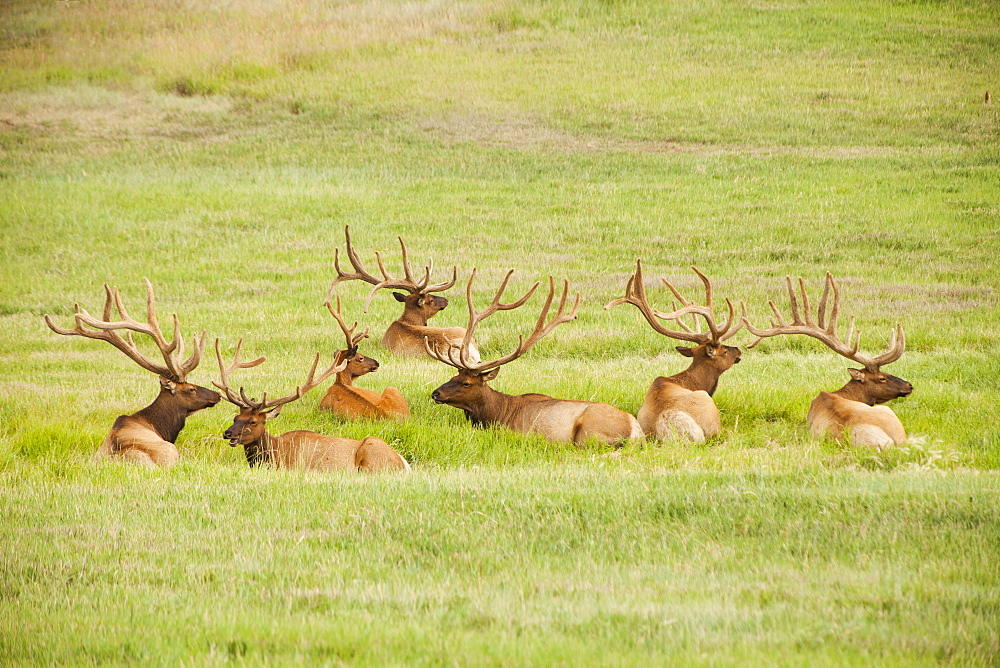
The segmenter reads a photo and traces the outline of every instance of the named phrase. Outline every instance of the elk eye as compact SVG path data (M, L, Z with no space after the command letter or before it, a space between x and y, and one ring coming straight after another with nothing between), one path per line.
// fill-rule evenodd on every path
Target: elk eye
M462 383L463 388L464 387L469 387L471 386L471 382L466 381Z

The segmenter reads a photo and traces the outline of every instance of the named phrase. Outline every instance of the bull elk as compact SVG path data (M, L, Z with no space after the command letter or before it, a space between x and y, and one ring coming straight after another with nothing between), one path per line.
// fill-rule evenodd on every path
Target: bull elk
M359 354L358 347L361 341L368 337L368 329L355 335L358 325L357 321L349 329L341 313L341 301L338 296L336 310L329 300L325 304L345 335L347 348L337 353L347 364L343 370L337 373L336 382L330 386L320 403L320 407L342 416L352 418L357 417L381 419L391 418L404 419L411 414L403 395L394 387L386 387L381 394L370 390L353 386L354 380L366 374L377 371L380 365L376 359Z
M818 438L828 437L838 440L849 434L851 443L880 449L906 441L905 428L890 408L880 404L911 394L913 389L910 382L881 371L881 367L899 359L906 348L903 328L899 324L892 330L888 349L878 356L870 357L859 353L861 331L855 329L854 318L849 321L847 342L841 341L837 333L837 321L840 305L839 288L828 271L815 322L813 319L803 279L799 280L804 316L800 313L791 278L785 277L791 306L792 323L786 322L772 300L768 302L774 316L769 329L757 329L743 316L747 329L758 338L750 347L757 345L762 339L778 335L802 334L820 340L839 355L862 365L862 369L849 369L850 381L835 392L821 392L811 403L806 419L811 433ZM827 318L827 302L832 292L833 303Z
M199 365L205 344L205 333L194 339L194 351L184 360L184 345L177 316L173 315L173 340L168 343L160 329L156 316L155 296L151 283L145 278L147 293L147 323L140 323L129 316L117 287L111 288L105 283L106 300L102 319L95 318L74 303L75 328L69 329L56 326L49 315L45 315L45 322L52 331L62 335L75 335L107 341L141 367L158 375L160 382L160 393L150 405L133 414L118 416L111 431L97 451L97 458L119 459L142 465L167 467L176 463L180 456L175 442L188 416L199 410L217 405L221 397L216 391L187 382L186 377ZM162 356L163 364L159 364L139 351L131 336L133 332L151 336ZM119 320L112 320L112 308L117 310ZM124 338L118 330L125 330Z
M260 402L248 397L242 387L236 393L229 385L229 374L234 370L254 367L265 361L264 356L249 362L242 362L240 358L242 339L237 343L233 361L228 367L224 363L217 338L216 351L220 372L220 381L212 383L224 392L225 398L240 409L232 425L222 434L232 447L242 445L250 467L265 465L282 469L300 469L320 471L355 470L373 472L389 469L410 470L407 461L380 438L370 436L362 440L326 436L312 431L302 430L290 431L278 436L270 435L266 424L279 416L282 406L296 400L334 374L344 370L348 363L337 355L333 364L316 377L320 356L317 354L304 384L287 396L269 400L265 392Z
M398 237L401 248L404 273L404 278L390 276L379 252L375 253L382 279L377 278L366 270L351 242L349 226L345 226L346 253L355 271L349 273L342 271L339 260L339 248L335 250L335 268L338 273L331 286L325 303L330 303L338 283L351 280L361 280L374 286L367 297L364 308L366 312L375 293L384 288L406 291L392 293L395 299L405 305L402 315L387 328L381 341L382 345L397 355L408 357L423 357L425 353L423 341L428 338L434 348L458 346L465 336L465 330L460 327L433 327L426 325L429 319L449 305L447 298L431 294L452 288L457 279L457 267L453 267L453 276L451 280L434 284L429 284L433 261L427 265L421 278L415 279L408 257L407 248L402 238ZM477 360L479 355L474 341L469 343L469 354Z
M555 284L551 276L549 293L533 330L526 340L522 335L517 348L505 356L486 362L475 359L470 353L473 332L480 322L496 312L516 309L525 303L540 285L537 281L522 298L507 304L500 301L514 270L507 273L490 305L482 311L476 312L472 299L472 287L476 272L474 268L467 286L469 320L460 347L435 348L429 339L425 341L425 349L429 355L457 369L459 373L431 394L435 402L462 409L470 422L476 426L502 425L521 433L537 433L552 441L581 444L590 439L597 439L607 444L618 444L626 439L643 437L636 419L620 409L605 403L559 399L540 394L509 395L493 389L486 384L496 377L501 366L518 358L557 326L575 319L580 301L579 292L569 313L565 312L569 281L564 281L563 291L556 314L548 321L548 316L555 294Z
M669 313L658 312L649 305L643 280L641 261L637 261L635 273L629 278L624 297L611 301L605 306L606 310L625 303L636 306L652 328L658 333L671 338L694 343L694 347L677 346L675 350L692 360L687 370L668 377L658 376L647 391L644 402L637 415L639 423L645 433L659 439L684 438L699 443L718 434L722 429L720 413L712 398L721 374L740 361L740 348L722 344L741 329L742 323L736 318L733 303L727 299L729 314L725 323L718 325L712 306L713 293L710 280L696 268L692 267L705 286L706 297L704 305L698 305L684 298L668 280L660 279L681 303L681 308ZM704 319L709 331L694 331L680 319L688 315ZM668 329L660 321L676 321L681 330Z

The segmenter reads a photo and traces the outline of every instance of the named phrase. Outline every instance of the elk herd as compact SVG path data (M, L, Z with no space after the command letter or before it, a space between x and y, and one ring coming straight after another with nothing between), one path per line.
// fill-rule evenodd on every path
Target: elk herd
M656 333L691 345L675 347L691 363L685 371L653 379L636 417L607 403L551 397L536 393L509 395L489 387L504 365L514 362L557 327L576 319L582 297L577 293L571 298L567 279L559 290L552 276L533 329L519 338L509 353L484 362L474 338L475 329L490 315L523 307L541 286L538 281L516 300L502 302L513 272L508 270L489 305L477 311L472 292L477 270L473 269L466 285L467 327L433 327L427 321L450 303L435 293L450 289L458 280L457 266L448 281L430 284L433 262L415 277L404 241L400 237L403 277L391 277L379 252L374 253L380 277L368 272L352 242L349 228L345 228L346 256L354 271L344 272L338 248L334 260L336 274L324 303L346 340L323 370L317 352L303 383L282 397L252 399L241 385L236 391L229 378L235 372L265 363L265 357L241 361L242 338L236 343L231 363L224 360L220 339L214 340L219 379L212 383L221 393L186 381L200 362L206 345L206 333L194 338L187 358L178 318L172 315L172 338L168 341L158 324L153 286L146 279L147 303L145 323L130 317L118 289L105 285L106 299L101 319L74 304L73 328L59 328L47 314L44 321L54 333L106 340L141 367L159 376L160 393L148 407L117 419L96 455L151 466L171 467L180 458L175 442L189 415L226 399L239 411L222 435L233 447L242 444L248 465L316 470L409 471L408 461L385 441L372 435L358 441L299 429L273 436L267 426L284 407L334 377L318 405L344 418L405 420L411 412L400 390L389 386L380 393L354 385L357 378L379 369L379 362L359 351L370 330L347 325L337 287L342 282L360 280L373 286L364 303L365 312L379 289L387 288L403 306L403 314L386 328L381 344L401 358L426 356L454 368L457 373L430 394L434 402L461 409L474 427L499 425L521 433L536 433L551 441L581 444L591 440L615 446L640 438L701 443L721 433L721 415L712 397L724 372L741 361L741 349L724 343L744 328L755 338L748 349L771 337L796 334L816 338L838 354L862 366L849 369L850 380L835 392L821 392L811 403L805 420L812 435L880 449L905 442L906 430L886 402L912 393L911 383L881 371L903 354L905 342L902 326L893 328L887 351L873 358L859 353L860 333L851 317L845 342L837 333L841 291L828 272L814 318L803 278L797 295L790 277L786 279L791 321L770 300L771 326L759 329L748 318L745 303L726 299L724 321L715 314L711 280L693 267L706 292L702 304L689 300L667 279L660 279L676 301L671 311L660 311L649 304L641 260L637 262L621 296L604 306L605 310L631 303ZM162 364L139 350L132 333L148 335L162 356Z

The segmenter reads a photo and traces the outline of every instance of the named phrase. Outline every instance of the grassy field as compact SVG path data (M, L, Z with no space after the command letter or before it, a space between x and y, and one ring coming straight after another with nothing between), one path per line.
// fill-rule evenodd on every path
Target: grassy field
M1000 660L1000 429L997 425L1000 309L1000 113L985 91L1000 95L1000 8L993 2L457 2L12 2L0 10L0 663L139 663L780 664L994 664ZM442 364L398 359L376 343L400 306L385 293L363 314L364 285L342 285L345 315L373 329L364 349L384 365L359 385L400 387L414 414L406 424L346 423L317 410L321 389L285 409L273 428L385 438L414 465L410 476L305 475L253 470L220 438L234 412L227 404L195 415L177 441L183 461L168 472L90 463L116 416L139 409L155 397L156 380L108 345L50 333L41 315L69 324L73 303L100 311L104 282L121 287L127 303L141 313L144 275L156 286L161 318L176 311L187 334L202 330L269 362L240 374L249 390L286 393L302 380L314 351L335 351L342 336L322 304L346 223L366 260L379 249L398 270L396 235L405 237L415 262L480 270L476 298L485 301L508 267L518 270L511 293L549 275L568 278L585 298L578 317L504 369L493 384L498 390L607 401L635 413L652 378L684 369L684 360L629 306L606 311L640 256L649 278L666 276L693 298L702 294L692 264L713 278L717 296L745 301L754 320L765 320L768 298L784 306L783 277L802 275L816 294L827 269L841 280L845 313L858 316L866 351L880 352L896 322L906 328L907 353L887 370L914 382L915 393L892 404L912 437L906 445L879 453L809 438L803 418L813 395L845 384L849 363L811 339L775 338L746 351L753 337L738 335L744 362L724 375L717 393L725 433L707 445L635 443L617 452L468 427L460 411L432 403L429 393L453 374ZM485 323L477 335L487 356L505 354L536 317L539 300ZM437 324L463 325L465 297L457 287ZM218 373L210 356L190 378L207 386ZM651 299L666 309L667 291L650 287Z

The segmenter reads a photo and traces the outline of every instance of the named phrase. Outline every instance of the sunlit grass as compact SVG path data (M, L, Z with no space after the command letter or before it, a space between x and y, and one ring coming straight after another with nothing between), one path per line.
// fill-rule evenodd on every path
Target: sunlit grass
M627 664L647 663L992 664L999 657L997 591L998 350L1000 221L997 106L983 104L999 66L995 3L486 2L190 3L18 2L0 9L0 541L0 663L294 663ZM142 313L144 275L156 286L161 321L176 311L187 337L201 330L268 362L239 374L251 392L287 393L303 379L314 352L333 353L341 334L323 306L346 223L368 263L378 250L398 271L397 234L406 238L415 264L480 269L475 299L486 303L507 267L517 269L511 294L546 276L567 277L584 298L579 315L499 373L496 389L609 402L635 414L652 379L682 370L686 361L631 308L607 310L640 256L650 280L664 275L692 299L703 294L692 263L712 277L717 299L745 300L754 321L766 321L768 298L785 307L784 275L803 276L814 293L829 269L843 286L843 314L857 316L866 350L879 351L897 322L907 330L907 352L889 371L913 381L915 393L892 405L913 438L883 453L808 437L803 418L813 395L845 384L847 362L810 338L774 338L748 350L719 383L723 435L706 445L633 443L619 450L557 444L499 429L472 429L458 410L433 403L429 393L454 373L445 364L397 359L376 343L400 305L382 293L361 313L368 286L342 285L345 315L373 331L363 350L383 362L360 386L400 388L414 413L406 423L345 422L316 408L323 388L288 406L272 428L386 439L414 465L410 476L317 475L254 470L220 437L235 412L228 403L192 416L178 440L182 461L168 472L91 462L114 419L152 401L157 381L108 345L52 334L41 315L69 324L74 302L99 313L105 282L119 286L133 313ZM486 356L505 354L537 316L538 301L490 319L476 332ZM460 282L438 324L463 325L467 316ZM217 373L211 350L191 379L208 386ZM650 283L650 299L666 310L669 293Z

